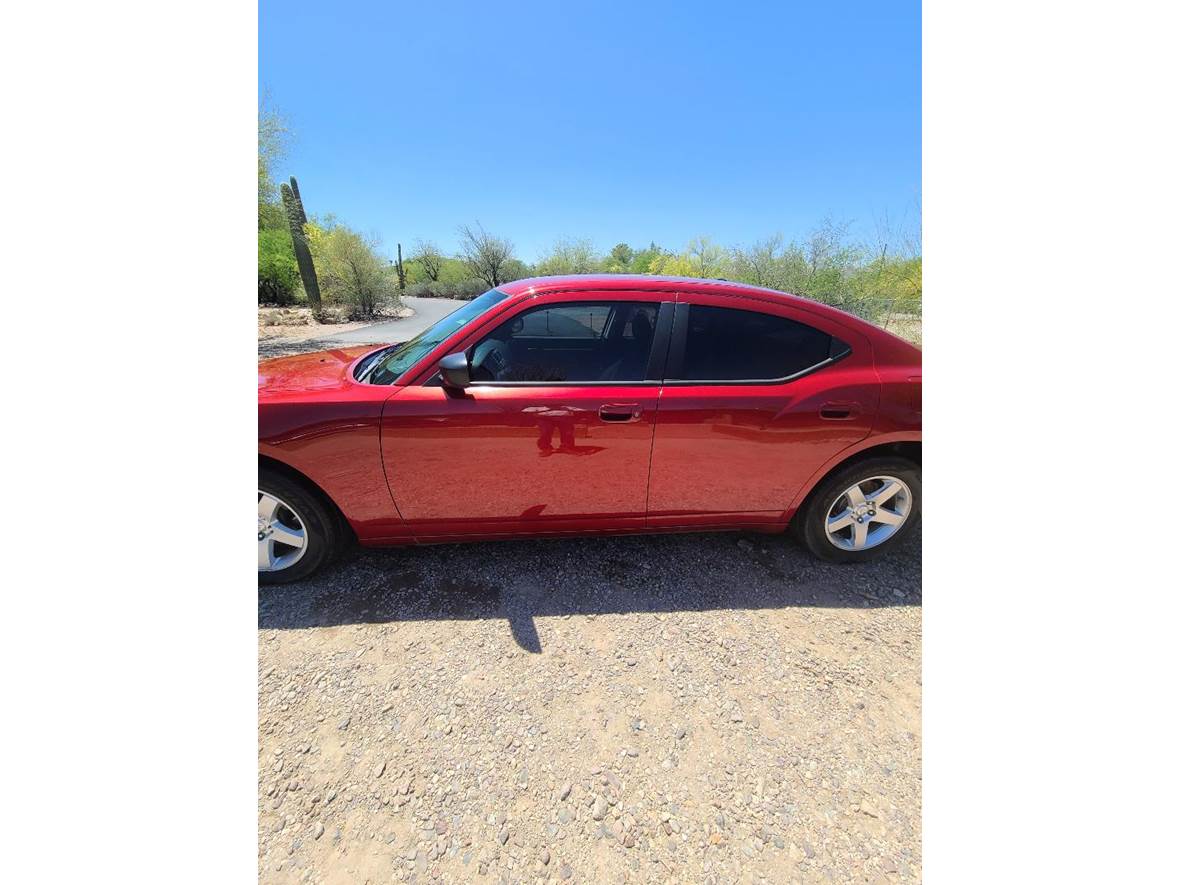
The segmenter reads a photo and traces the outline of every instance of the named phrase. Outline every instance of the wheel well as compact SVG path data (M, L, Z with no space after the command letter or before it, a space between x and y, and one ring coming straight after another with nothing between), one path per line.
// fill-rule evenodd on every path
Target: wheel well
M912 462L920 467L922 462L921 455L921 442L896 442L871 447L856 454L834 466L833 471L867 459L884 455L891 455L903 458Z
M870 447L855 454L846 459L835 464L819 479L797 507L796 513L803 510L810 500L815 490L830 476L837 471L869 459L884 456L894 456L909 460L921 468L921 442L893 442Z
M258 459L259 470L266 469L281 474L304 487L319 499L329 511L335 515L342 531L346 536L355 537L355 533L337 504L328 494L306 475L294 468L278 460L265 455L259 454Z

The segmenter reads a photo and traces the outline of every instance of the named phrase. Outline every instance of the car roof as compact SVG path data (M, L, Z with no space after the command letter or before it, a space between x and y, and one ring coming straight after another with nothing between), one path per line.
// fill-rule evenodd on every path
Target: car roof
M522 279L500 285L498 289L515 299L544 293L574 289L682 292L690 293L746 295L765 300L778 301L857 329L871 337L890 334L854 315L814 300L754 285L726 280L640 274L598 274L548 276Z
M672 289L683 291L727 291L756 293L794 300L797 296L748 284L720 279L710 279L642 274L582 274L533 277L502 284L497 288L510 295L534 294L571 288L618 289L648 291L665 291Z

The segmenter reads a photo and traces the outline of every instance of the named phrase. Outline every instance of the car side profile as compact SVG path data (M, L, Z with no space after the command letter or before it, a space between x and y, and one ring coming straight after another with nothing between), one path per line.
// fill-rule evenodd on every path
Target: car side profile
M916 526L921 506L921 353L916 347L854 316L803 298L732 282L650 276L595 275L526 279L494 287L402 345L350 348L269 360L259 364L259 580L267 583L302 579L355 541L373 546L581 534L736 530L792 533L815 555L836 562L865 561L892 548Z

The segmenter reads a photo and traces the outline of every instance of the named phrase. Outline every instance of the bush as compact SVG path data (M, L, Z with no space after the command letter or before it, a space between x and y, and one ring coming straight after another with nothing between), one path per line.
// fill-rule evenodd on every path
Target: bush
M376 253L377 242L374 238L364 236L336 222L330 220L323 224L308 223L306 227L308 240L318 276L322 299L325 306L347 306L350 317L354 319L371 317L398 305L396 274Z
M406 287L405 295L428 298L444 298L464 300L472 300L487 291L487 285L482 280L474 279L466 279L456 282L436 281L427 281L410 284Z
M284 306L293 304L301 287L298 268L293 251L291 236L288 230L278 229L264 229L258 231L258 299L260 304L274 304Z

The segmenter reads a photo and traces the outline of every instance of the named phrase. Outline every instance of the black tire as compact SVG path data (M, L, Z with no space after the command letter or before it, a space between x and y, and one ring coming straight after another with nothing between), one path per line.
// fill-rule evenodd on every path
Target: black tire
M920 520L921 510L921 489L920 468L912 462L898 457L883 456L868 459L836 470L818 484L792 519L791 528L795 536L811 553L824 560L840 563L865 562L889 553L911 533ZM912 499L909 514L904 524L890 537L875 546L862 550L849 550L838 547L828 538L825 528L828 512L845 490L857 482L879 476L893 476L908 485Z
M322 502L321 498L301 483L275 471L260 467L258 492L273 495L284 503L302 523L306 534L306 547L302 556L289 567L276 571L258 571L259 584L278 584L296 581L306 578L327 562L337 557L345 548L345 536L339 516Z

